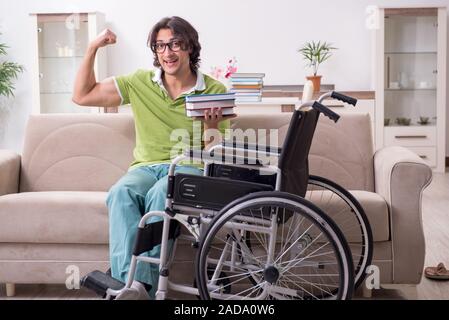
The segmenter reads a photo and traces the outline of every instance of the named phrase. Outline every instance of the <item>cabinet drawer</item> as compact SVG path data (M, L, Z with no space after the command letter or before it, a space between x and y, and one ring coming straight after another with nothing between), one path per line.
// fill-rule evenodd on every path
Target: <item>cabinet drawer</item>
M394 126L392 127L385 127L384 138L385 146L390 146L397 145L409 147L418 146L436 146L436 129L434 126L430 127L419 127L415 126L405 127Z
M408 149L412 151L425 161L428 165L432 167L436 166L436 154L437 152L436 147L408 147Z

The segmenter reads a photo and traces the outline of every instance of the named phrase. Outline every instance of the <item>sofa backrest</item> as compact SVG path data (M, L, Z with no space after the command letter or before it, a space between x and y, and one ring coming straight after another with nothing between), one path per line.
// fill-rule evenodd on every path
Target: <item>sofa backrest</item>
M29 119L26 130L22 161L20 188L20 192L35 191L107 191L127 170L132 160L133 149L135 144L135 136L133 118L128 114L43 114L41 115L32 115Z
M133 158L133 149L135 145L135 134L132 114L43 114L41 115L32 115L28 121L22 158L20 192L41 191L107 191L127 170ZM369 116L364 114L346 114L341 117L339 122L335 124L326 118L320 117L309 156L310 173L320 175L335 181L348 189L374 191L373 172L373 149ZM291 113L280 113L278 114L242 115L232 120L232 128L249 129L267 129L267 135L270 129L277 129L279 146L282 146L290 121Z
M320 117L315 133L309 155L309 173L322 176L332 180L350 190L374 191L373 162L373 148L370 118L368 114L355 113L341 115L340 119L336 124L324 116ZM291 117L291 113L274 114L241 115L233 120L232 127L244 130L249 129L265 129L268 136L270 129L278 129L278 145L282 146ZM270 142L270 137L257 137Z

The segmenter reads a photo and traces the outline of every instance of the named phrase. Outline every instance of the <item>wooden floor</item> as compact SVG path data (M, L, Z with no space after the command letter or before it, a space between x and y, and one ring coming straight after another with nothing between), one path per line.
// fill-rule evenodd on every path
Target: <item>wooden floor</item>
M424 191L423 198L423 224L426 242L426 251L425 266L436 266L439 262L443 262L449 269L449 175L449 171L444 174L438 174L434 173L432 182L428 188ZM417 289L417 299L449 299L449 280L443 281L430 280L424 277Z
M443 261L448 268L449 266L449 213L447 208L449 208L449 173L441 174L434 173L432 183L425 191L423 195L423 222L426 241L426 253L425 266L434 266ZM28 285L20 284L16 286L16 296L11 298L6 298L5 285L0 285L0 300L5 299L98 299L94 294L84 289L76 290L67 290L64 285ZM373 291L373 299L449 299L449 281L436 281L423 278L420 284L416 287L416 291L407 289L382 289Z

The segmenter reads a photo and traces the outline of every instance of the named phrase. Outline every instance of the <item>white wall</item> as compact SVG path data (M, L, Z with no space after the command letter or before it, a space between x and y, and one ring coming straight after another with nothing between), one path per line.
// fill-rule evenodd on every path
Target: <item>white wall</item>
M193 24L199 32L202 45L202 70L209 73L211 66L224 66L229 58L235 56L238 61L238 72L266 72L265 84L300 84L308 73L300 56L296 51L305 41L318 39L332 42L339 48L328 62L322 65L321 73L325 75L323 82L335 84L337 90L373 90L373 34L365 25L367 17L366 9L368 5L391 6L449 6L449 0L433 1L399 0L395 1L357 0L325 0L305 1L283 0L176 0L166 1L130 0L126 1L94 0L63 1L59 0L0 0L0 41L9 44L9 58L24 65L27 70L31 70L31 54L28 40L33 30L29 30L29 13L83 12L98 11L105 13L107 25L118 35L118 44L108 48L108 74L117 75L131 72L138 68L148 68L152 66L152 55L146 44L147 32L162 16L177 15L185 18ZM0 109L0 147L21 151L25 126L31 107L31 75L29 71L22 74L16 86L16 98L11 101L12 108L8 111Z

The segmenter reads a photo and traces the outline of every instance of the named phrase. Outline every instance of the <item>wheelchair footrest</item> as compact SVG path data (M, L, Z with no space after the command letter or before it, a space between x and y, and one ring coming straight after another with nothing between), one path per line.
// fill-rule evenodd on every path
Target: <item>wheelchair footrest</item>
M125 285L123 282L119 281L107 274L97 270L91 272L85 276L81 280L81 285L93 291L99 295L104 297L108 288L110 288L114 290L118 290L122 289Z

